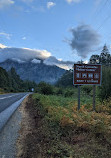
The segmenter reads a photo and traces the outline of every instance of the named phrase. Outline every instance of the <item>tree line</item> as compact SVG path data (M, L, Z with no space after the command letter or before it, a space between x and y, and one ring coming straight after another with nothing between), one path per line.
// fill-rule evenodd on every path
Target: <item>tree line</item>
M7 72L6 70L1 67L0 68L0 88L4 90L6 92L22 92L29 91L33 90L31 89L36 87L36 83L31 81L24 81L21 79L20 79L19 75L18 75L13 67L10 69L11 70Z

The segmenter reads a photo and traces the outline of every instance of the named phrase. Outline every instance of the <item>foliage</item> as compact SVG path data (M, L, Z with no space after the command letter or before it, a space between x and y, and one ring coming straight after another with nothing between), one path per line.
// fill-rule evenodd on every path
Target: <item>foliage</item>
M93 87L89 85L85 85L81 86L81 89L88 94L90 94L92 90Z
M21 80L19 76L16 72L14 68L10 68L12 69L8 72L4 69L0 67L0 89L1 87L3 91L8 92L18 92L31 91L31 88L35 88L37 86L35 82L27 81L25 81Z
M72 70L67 71L69 70L67 70L59 80L57 81L56 86L60 87L63 86L61 87L73 86L73 74Z
M105 100L106 99L111 96L111 67L107 66L102 66L102 84L99 88L98 86L98 96L101 101Z
M38 103L39 105L47 111L46 119L47 119L50 121L56 122L57 125L58 123L61 127L74 126L74 128L82 128L96 134L97 133L101 133L105 135L110 133L111 134L110 128L111 126L111 115L109 115L111 112L111 108L109 103L108 105L108 102L101 105L99 104L97 104L96 110L97 110L96 112L92 111L92 109L91 104L87 106L87 103L86 105L82 105L80 111L77 110L77 101L76 101L72 98L67 98L54 96L50 95L49 96L38 94L34 94L33 96L33 100L34 98L36 104Z
M111 110L111 106L110 108L111 102L111 98L106 102L104 102L101 106L100 102L97 102L96 112L92 111L91 104L91 102L88 106L88 104L84 105L82 103L84 102L81 102L82 105L80 110L78 112L77 107L77 101L70 97L66 98L62 96L46 95L37 94L33 94L33 96L34 104L37 110L39 110L39 115L42 119L45 124L42 125L43 129L46 125L48 127L43 130L45 130L45 134L44 138L48 144L46 152L46 157L50 158L53 157L61 157L59 158L68 157L79 157L77 158L86 157L91 158L95 157L96 158L100 157L102 158L107 157L111 157L111 152L109 152L111 141L111 114L110 116Z
M40 82L37 87L36 92L38 92L45 95L49 95L54 93L54 91L53 86L49 84L44 82Z
M0 94L3 94L4 92L4 90L0 88Z
M111 64L111 56L108 49L106 45L105 44L100 55L92 55L90 58L90 59L89 63L92 64L96 64L109 65Z

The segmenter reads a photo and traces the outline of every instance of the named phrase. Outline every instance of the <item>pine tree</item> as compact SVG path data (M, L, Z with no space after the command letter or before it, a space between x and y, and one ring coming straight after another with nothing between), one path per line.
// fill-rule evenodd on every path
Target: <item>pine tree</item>
M99 64L100 63L100 59L99 55L92 55L90 58L90 59L89 63L92 64Z
M111 57L108 49L106 45L107 44L105 44L102 51L100 55L100 63L106 65L107 65L111 64Z

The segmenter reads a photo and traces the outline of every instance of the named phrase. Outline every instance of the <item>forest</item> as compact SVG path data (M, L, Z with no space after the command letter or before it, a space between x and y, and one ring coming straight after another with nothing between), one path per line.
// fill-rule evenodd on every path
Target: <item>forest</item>
M36 83L34 82L29 81L25 81L21 80L19 76L16 72L14 68L12 67L10 71L7 72L6 70L1 67L0 68L0 93L16 92L20 92L31 91L31 89L36 87Z

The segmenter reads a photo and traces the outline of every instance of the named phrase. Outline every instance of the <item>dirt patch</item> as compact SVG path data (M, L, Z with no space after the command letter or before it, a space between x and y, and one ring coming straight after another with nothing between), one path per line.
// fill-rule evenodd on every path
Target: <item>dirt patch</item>
M46 142L44 142L45 134L44 127L46 130L44 119L43 121L43 116L41 116L39 111L36 109L32 99L31 100L31 96L28 96L23 102L21 107L20 108L21 114L22 112L22 117L21 128L19 132L20 136L17 141L17 157L20 158L47 158L45 157L44 156L44 150L46 151L45 147L46 149L47 147Z
M35 115L36 111L32 108L34 108L33 105L30 100L30 96L26 98L23 102L20 108L21 114L22 112L22 117L21 128L19 132L20 136L17 141L17 157L20 158L25 158L29 156L30 155L30 151L31 149L31 153L35 155L35 153L33 153L33 151L35 147L35 140L33 136L35 135L33 134L35 130L35 122L34 117L36 114ZM29 115L31 114L32 116Z

